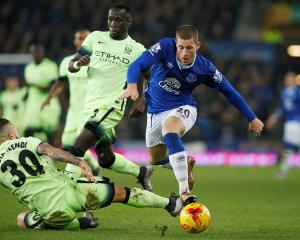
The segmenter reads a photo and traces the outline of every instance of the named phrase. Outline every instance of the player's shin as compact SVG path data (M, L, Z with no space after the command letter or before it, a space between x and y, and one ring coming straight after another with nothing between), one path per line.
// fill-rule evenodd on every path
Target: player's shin
M163 208L167 210L172 216L177 216L180 212L182 208L182 202L179 196L176 196L172 195L172 196L168 198L162 197L151 192L144 190L143 190L136 188L128 189L130 188L125 188L126 194L125 200L122 202L125 204L132 206L141 208L146 207L159 208Z
M137 188L133 188L129 189L130 188L125 188L126 190L126 197L124 202L122 203L132 206L141 208L145 207L162 208L166 208L169 203L169 199L164 197L159 196L151 192Z
M99 176L100 172L100 167L98 163L98 161L93 155L90 150L88 151L87 151L82 159L86 161L90 167L94 176ZM77 166L68 163L66 166L65 170L68 175L74 178L77 178L82 177L82 173L80 168Z
M185 150L182 142L179 135L175 133L167 133L164 137L164 141L168 148L169 154L169 160L174 172L174 173L179 185L179 194L185 193L189 193L188 176L188 171L187 158Z
M114 171L116 172L128 174L138 177L140 172L140 166L130 161L124 156L120 154L116 153L114 153L115 157L115 161L114 162L109 168Z
M100 174L100 167L98 161L97 156L93 149L91 148L87 151L86 152L83 158L83 160L85 160L87 162L91 169L94 176L99 176Z

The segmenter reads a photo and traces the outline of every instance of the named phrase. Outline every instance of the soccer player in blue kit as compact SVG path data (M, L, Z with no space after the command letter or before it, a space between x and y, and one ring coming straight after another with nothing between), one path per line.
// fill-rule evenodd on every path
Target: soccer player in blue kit
M261 135L264 125L256 116L242 97L227 80L225 76L220 73L212 63L197 52L200 47L200 43L198 39L198 31L194 26L188 25L183 25L176 30L176 38L164 38L144 52L137 60L132 63L128 70L127 78L128 86L120 98L130 98L135 101L138 97L137 83L140 73L148 69L152 66L151 71L151 75L145 93L145 97L148 104L147 116L146 143L152 164L160 165L171 164L176 178L179 185L179 193L184 204L186 204L197 201L196 196L191 194L188 183L188 171L186 151L182 142L181 137L193 127L197 117L196 103L192 96L192 90L200 84L204 84L223 93L230 103L234 106L246 117L249 122L249 130L257 136Z
M280 107L267 119L266 124L266 128L272 128L276 124L280 117L282 117L284 122L283 125L283 150L281 156L280 167L279 172L274 176L279 179L284 179L287 175L290 168L289 161L291 155L300 151L300 88L296 82L296 72L287 72L284 77L284 87L281 91L280 96Z

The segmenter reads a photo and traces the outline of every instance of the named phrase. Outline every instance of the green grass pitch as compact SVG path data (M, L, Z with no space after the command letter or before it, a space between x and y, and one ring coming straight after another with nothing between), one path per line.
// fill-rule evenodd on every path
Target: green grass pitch
M193 192L198 196L200 202L204 203L210 210L212 217L212 224L205 232L198 234L185 233L179 226L179 219L171 217L164 209L138 209L120 204L116 204L107 208L95 212L100 219L101 224L97 229L77 231L28 230L24 231L17 228L16 223L16 216L18 212L26 209L25 205L20 204L6 189L0 187L0 240L21 239L40 240L53 239L57 240L64 239L88 240L95 239L109 240L114 239L140 239L144 240L153 239L215 239L229 240L238 239L264 239L281 239L300 239L300 169L292 169L287 179L278 181L274 179L275 168L240 168L218 167L195 167L195 173L196 180ZM172 192L177 192L177 185L171 170L156 168L153 177L156 193L166 196ZM124 183L128 186L137 186L134 177L108 172L104 173L109 177L115 179L115 183ZM167 227L166 231L161 230Z

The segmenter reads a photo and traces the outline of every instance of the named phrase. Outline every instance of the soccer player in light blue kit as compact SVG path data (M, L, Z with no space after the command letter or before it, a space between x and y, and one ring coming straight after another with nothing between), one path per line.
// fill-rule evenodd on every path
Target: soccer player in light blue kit
M188 169L186 152L182 142L181 137L193 127L197 117L197 113L196 104L192 96L192 90L200 84L204 84L223 93L230 103L236 107L249 121L249 128L255 135L259 136L262 130L264 125L256 116L242 97L227 80L225 76L220 73L212 63L197 52L200 46L198 39L198 32L196 28L190 25L183 25L176 30L176 39L172 38L164 38L142 54L136 61L132 63L128 70L128 86L120 98L130 98L135 101L138 97L137 84L140 73L152 66L151 74L145 94L148 105L146 136L146 143L150 156L150 160L152 164L162 165L170 163L173 169L176 178L179 184L179 193L182 199L185 204L196 201L196 196L191 194L188 183Z
M85 213L83 218L76 218L76 213L84 211L100 209L109 205L114 202L118 202L137 207L149 207L166 209L173 216L177 216L180 212L182 208L182 202L179 196L172 196L168 198L161 197L149 191L134 188L130 189L123 186L118 186L104 178L95 178L86 162L79 159L69 153L54 147L36 138L30 137L20 137L17 129L9 120L0 118L0 184L9 189L11 193L17 196L19 201L27 204L30 211L20 213L17 218L18 226L22 228L39 229L51 229L70 230L92 228L97 227L97 220L89 213ZM58 170L48 163L49 158L58 161L69 163L80 167L82 174L85 178L74 179L64 172Z
M284 81L285 86L282 90L280 96L280 106L270 117L266 122L266 128L272 128L277 121L278 121L280 117L283 117L284 124L283 129L283 151L282 153L279 172L276 174L276 178L281 179L286 178L288 171L290 167L289 163L289 159L293 153L299 152L300 148L300 87L296 83L296 74L293 72L288 72L285 74Z

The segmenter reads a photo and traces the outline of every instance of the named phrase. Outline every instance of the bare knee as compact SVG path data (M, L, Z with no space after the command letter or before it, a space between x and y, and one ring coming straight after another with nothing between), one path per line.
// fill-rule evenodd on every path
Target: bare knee
M26 215L30 212L27 211L26 212L22 212L18 214L17 219L17 224L20 228L25 229L27 228L24 220Z
M163 136L167 134L168 133L176 133L180 135L181 136L184 132L185 128L184 124L182 120L174 116L171 116L164 120L162 126L162 134Z
M95 149L97 154L99 165L104 168L108 168L112 166L114 164L115 160L115 155L111 146L112 145L108 145L104 147L97 145Z

